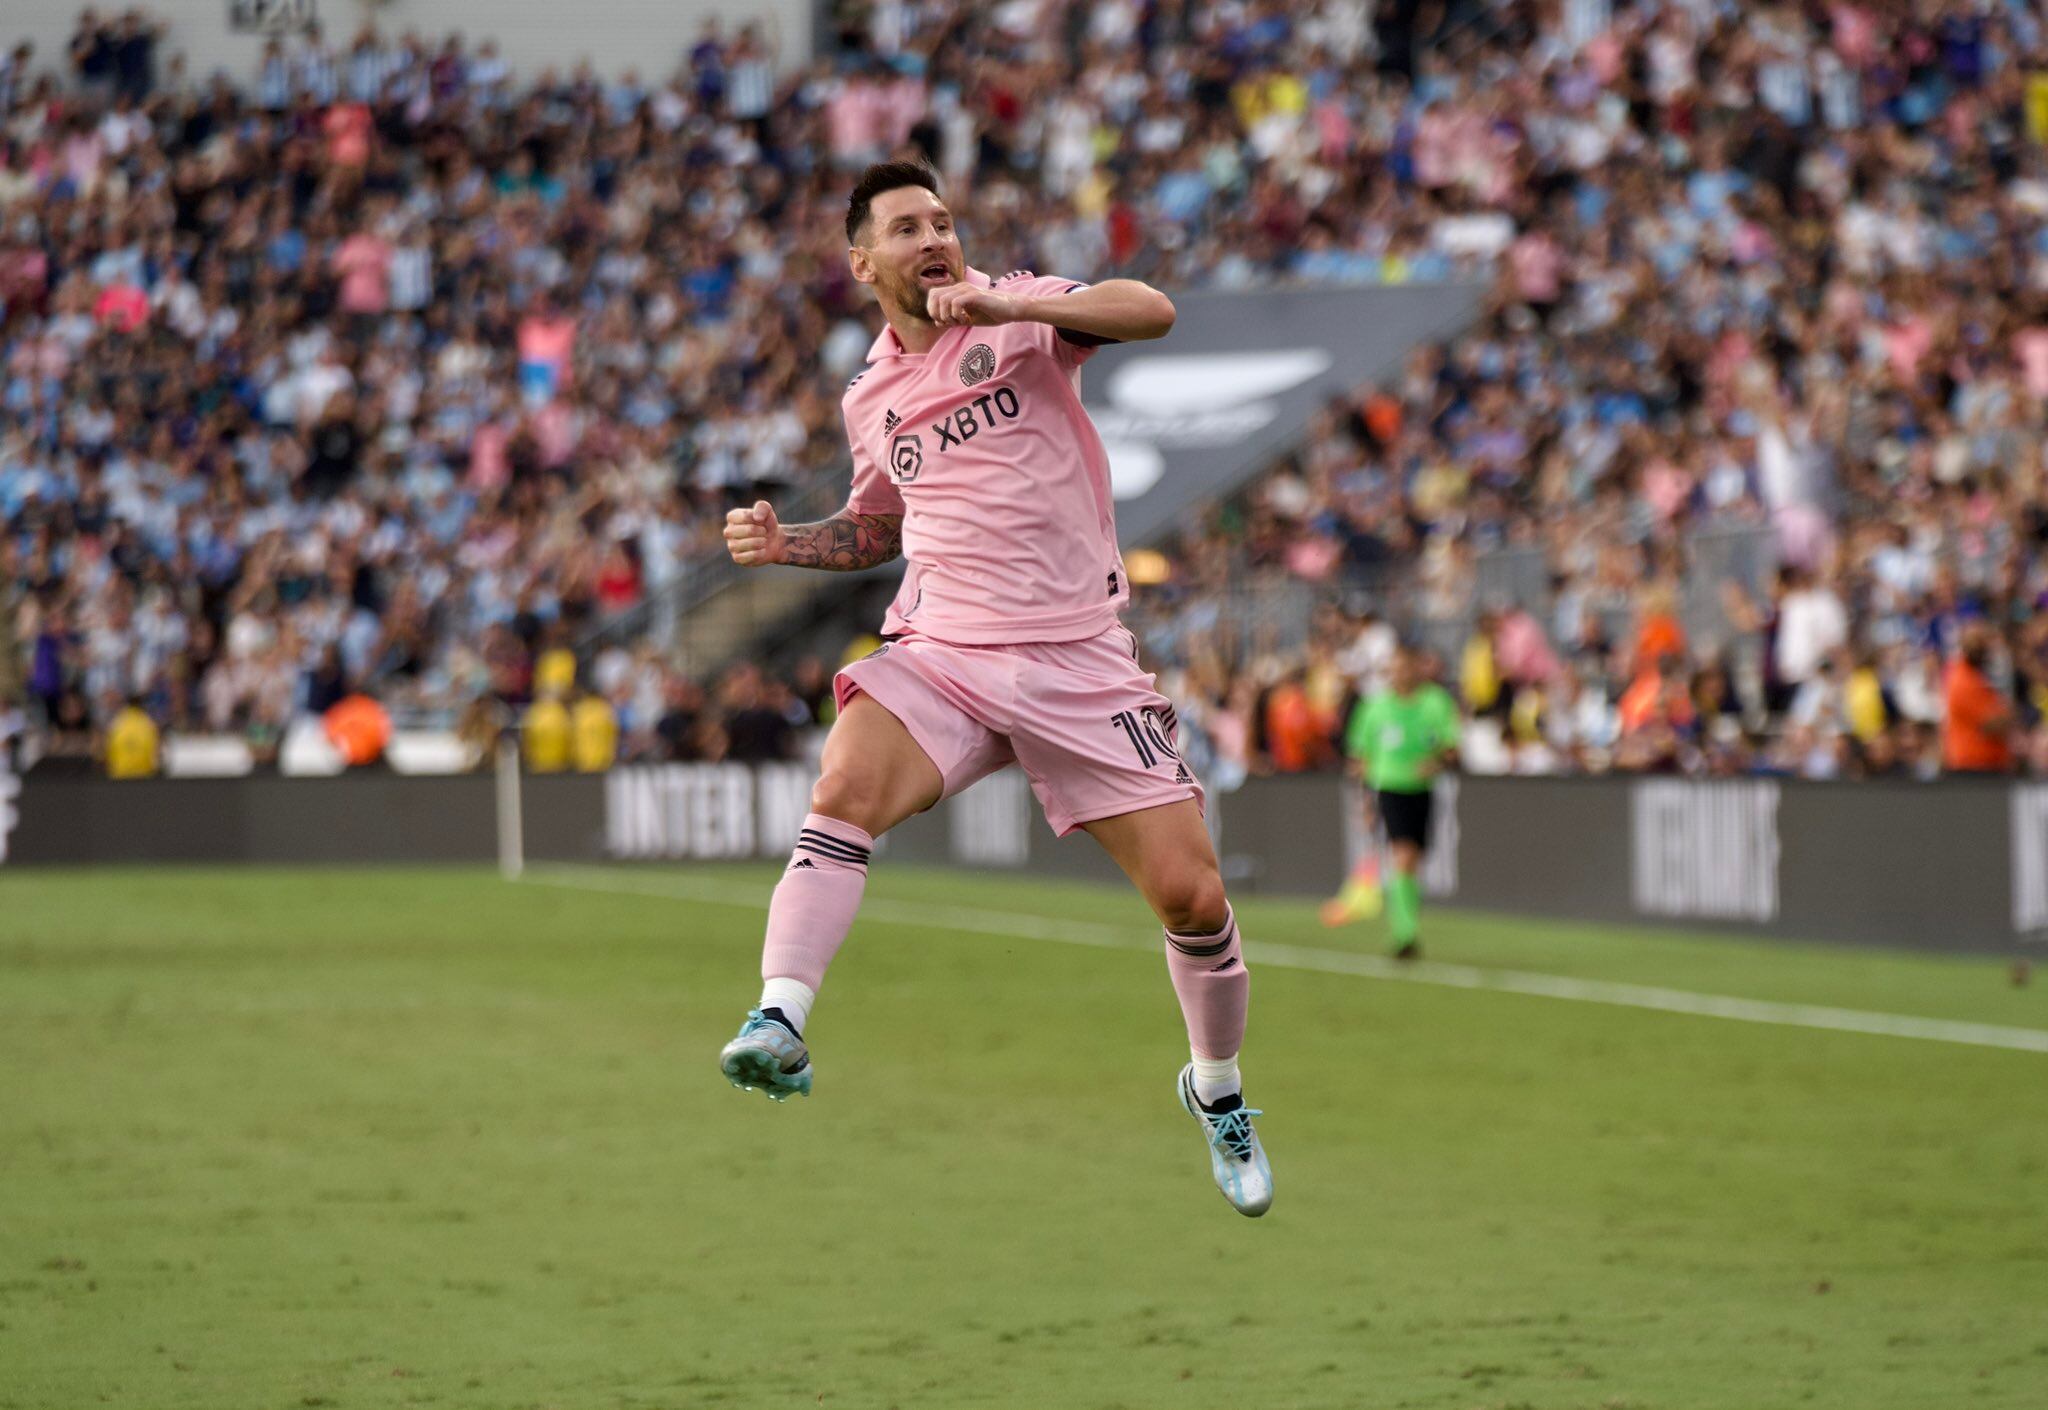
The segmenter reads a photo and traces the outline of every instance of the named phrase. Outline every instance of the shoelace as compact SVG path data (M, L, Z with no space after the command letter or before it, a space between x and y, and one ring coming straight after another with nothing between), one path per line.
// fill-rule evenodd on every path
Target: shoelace
M794 1049L801 1041L784 1024L766 1018L757 1010L749 1010L748 1019L739 1036L748 1037L765 1031L777 1040L775 1047Z
M1205 1123L1212 1148L1228 1145L1229 1153L1239 1160L1247 1161L1251 1158L1252 1118L1264 1114L1261 1109L1242 1107L1219 1116L1205 1113Z

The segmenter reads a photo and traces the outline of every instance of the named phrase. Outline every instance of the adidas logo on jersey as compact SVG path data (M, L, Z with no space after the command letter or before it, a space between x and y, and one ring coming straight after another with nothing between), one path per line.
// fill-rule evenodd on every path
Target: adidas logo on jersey
M805 869L817 869L816 865L808 858L800 858L791 866L790 870Z
M885 415L883 435L893 435L902 423L902 418L890 408Z

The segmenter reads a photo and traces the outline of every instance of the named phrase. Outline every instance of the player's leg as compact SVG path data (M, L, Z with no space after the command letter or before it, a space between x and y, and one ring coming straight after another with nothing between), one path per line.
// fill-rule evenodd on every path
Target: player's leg
M1382 792L1380 810L1388 831L1391 875L1386 885L1386 907L1394 955L1403 959L1419 958L1421 951L1419 932L1421 895L1419 868L1426 847L1433 799L1429 792Z
M764 981L773 989L779 983L801 985L800 1011L791 1015L801 1027L813 994L850 928L864 890L868 857L876 837L937 801L943 790L943 776L901 721L869 695L854 696L828 733L810 807L788 866L771 899L762 965ZM780 993L764 992L764 1007L772 1000L789 996L786 988Z
M1201 1122L1211 1151L1212 1175L1232 1205L1247 1215L1259 1216L1271 1205L1272 1170L1250 1119L1260 1113L1244 1104L1238 1060L1246 1028L1250 982L1237 926L1198 803L1190 798L1083 823L1143 894L1164 926L1168 968L1189 1035L1191 1062L1180 1072L1179 1091L1183 1106Z
M1164 948L1189 1035L1191 1062L1179 1073L1178 1098L1202 1125L1215 1182L1233 1206L1247 1215L1262 1214L1272 1201L1271 1171L1241 1095L1237 1061L1245 1029L1250 985L1238 933L1203 819L1201 786L1179 755L1174 709L1136 659L1136 640L1118 625L1088 640L1011 648L1031 667L1018 673L1008 740L1057 834L1086 828L1131 878L1165 927Z
M821 759L821 771L791 859L771 897L761 967L763 985L759 1001L738 1034L721 1052L721 1070L737 1087L762 1089L775 1101L811 1090L810 1056L801 1036L824 974L850 930L862 898L873 839L939 799L944 777L900 720L865 693L852 698L831 728Z
M874 839L915 813L1012 761L1008 744L984 725L969 706L988 685L976 677L976 660L935 644L906 638L843 669L834 680L839 715L827 739L809 814L771 901L763 951L761 999L738 1035L721 1053L721 1069L736 1086L763 1089L774 1100L811 1090L810 1054L803 1037L820 982L850 930L862 898Z
M1236 1063L1245 1028L1250 987L1233 916L1200 810L1190 798L1082 824L1132 880L1164 927L1168 966L1188 1030L1199 1093L1206 1101L1237 1091L1241 1085Z
M1413 958L1419 951L1420 889L1418 875L1420 849L1414 842L1400 841L1390 844L1390 858L1393 875L1387 888L1387 912L1391 937L1398 957Z

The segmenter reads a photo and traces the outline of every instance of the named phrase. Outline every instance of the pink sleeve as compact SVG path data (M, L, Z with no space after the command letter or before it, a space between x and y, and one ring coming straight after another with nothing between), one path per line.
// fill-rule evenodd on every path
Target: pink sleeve
M905 510L901 495L855 429L849 414L845 418L853 462L852 486L846 509L850 513L902 516Z
M1092 335L1071 332L1043 323L1017 325L1028 330L1033 341L1052 354L1066 367L1078 367L1090 357L1097 347L1114 340L1097 338ZM1007 275L995 285L1000 291L1027 297L1053 297L1088 287L1085 282L1062 277L1021 274Z

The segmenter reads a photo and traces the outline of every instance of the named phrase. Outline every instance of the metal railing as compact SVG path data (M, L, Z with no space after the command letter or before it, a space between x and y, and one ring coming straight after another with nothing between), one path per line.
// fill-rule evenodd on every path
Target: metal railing
M651 640L671 658L681 652L691 615L718 594L739 581L744 570L735 565L721 547L701 552L683 562L675 578L631 607L586 628L571 647L582 658L605 647ZM779 520L796 524L826 517L840 506L842 466L814 477L776 505Z
M1140 593L1126 617L1133 629L1162 660L1185 661L1185 649L1196 639L1222 647L1242 665L1264 655L1297 653L1309 640L1317 607L1332 603L1354 613L1367 607L1396 626L1403 636L1454 662L1482 610L1519 607L1550 628L1558 605L1548 556L1541 547L1518 545L1477 554L1470 571L1446 583L1428 583L1413 560L1350 569L1326 581L1308 582L1276 569L1234 571L1224 586L1183 591L1163 589ZM1767 524L1738 521L1706 524L1683 535L1678 613L1692 641L1714 651L1730 645L1737 633L1725 610L1724 583L1732 580L1754 599L1761 599L1777 562L1774 533ZM1632 598L1589 604L1609 640L1621 640L1633 626L1640 604Z
M1481 47L1506 31L1511 20L1507 12L1513 7L1504 0L1486 0L1486 3L1473 3L1464 7L1465 13L1457 15L1455 6L1432 40L1433 46L1453 63L1460 63Z

